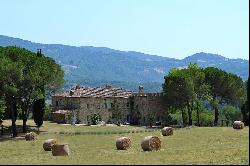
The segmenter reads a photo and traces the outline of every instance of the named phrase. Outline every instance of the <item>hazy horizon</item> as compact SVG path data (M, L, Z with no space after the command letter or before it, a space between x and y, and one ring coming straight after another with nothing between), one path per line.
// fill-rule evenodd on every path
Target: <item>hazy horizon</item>
M50 44L60 44L74 46L82 46L105 47L122 51L134 51L147 54L178 59L182 59L193 54L201 52L216 54L233 59L239 58L249 60L249 0L236 1L232 0L190 0L186 1L180 0L157 0L153 1L145 0L128 0L124 1L110 0L101 1L95 0L72 0L74 1L56 0L51 1L45 0L25 0L26 3L16 0L10 0L1 2L0 11L1 27L0 34L6 36L17 38L37 43Z
M176 58L172 57L162 56L155 54L143 53L145 52L130 50L121 50L108 47L104 47L92 46L88 45L90 46L84 45L86 46L80 46L70 45L59 43L44 43L31 41L26 39L22 39L18 37L14 37L8 36L6 37L9 37L19 39L26 41L33 42L31 43L43 44L47 44L51 45L49 44L53 45L53 44L57 45L61 45L75 47L89 47L102 48L106 48L118 51L131 52L129 51L134 52L136 52L150 55L163 57L168 58L172 58L180 60L184 60L183 59L188 57L189 56L194 55L194 54L203 52L204 53L211 54L215 54L215 53L201 51L201 52L197 52L190 55L185 56L187 57L180 58ZM237 59L250 60L248 59L240 58L234 57L236 58L228 58L231 59ZM228 57L223 56L224 55L216 54L221 56L225 57L226 58ZM7 35L4 35L0 34L0 36L3 35L1 36L5 36Z

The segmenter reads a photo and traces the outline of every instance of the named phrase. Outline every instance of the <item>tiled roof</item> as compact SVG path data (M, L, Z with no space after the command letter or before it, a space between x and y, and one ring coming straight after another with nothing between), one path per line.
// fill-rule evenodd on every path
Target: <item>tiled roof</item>
M116 97L127 98L132 95L132 92L121 88L113 88L109 85L104 86L106 87L81 87L77 86L73 88L69 91L65 92L61 94L55 94L54 96L74 97Z

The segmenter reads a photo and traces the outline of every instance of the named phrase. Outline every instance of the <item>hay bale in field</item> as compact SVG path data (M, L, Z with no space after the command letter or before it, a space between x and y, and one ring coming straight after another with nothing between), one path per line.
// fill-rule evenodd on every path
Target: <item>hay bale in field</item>
M55 144L51 147L52 153L52 155L55 156L68 156L70 151L69 148L68 144Z
M146 136L142 142L141 141L141 146L144 151L160 150L161 148L161 142L159 138L155 136L147 136L147 138Z
M240 121L234 121L233 126L234 129L243 129L244 127L244 123Z
M29 132L31 133L26 133L25 138L26 141L33 141L38 139L38 137L36 133L34 132Z
M164 127L161 131L163 136L168 136L173 135L173 128L171 127Z
M45 140L43 144L43 149L46 151L51 151L51 147L57 143L58 142L54 139L47 139L49 140Z
M116 141L116 146L118 150L126 150L131 147L131 142L130 138L126 137L119 137L121 138L117 138Z

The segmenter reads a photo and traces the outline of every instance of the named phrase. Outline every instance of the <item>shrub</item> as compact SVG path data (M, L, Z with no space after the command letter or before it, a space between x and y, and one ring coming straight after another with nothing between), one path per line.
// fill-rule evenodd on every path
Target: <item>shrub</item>
M50 120L50 116L52 111L51 107L46 105L45 107L44 120L46 121Z
M176 124L181 125L183 124L183 121L182 116L180 111L177 111L177 112L173 114L169 114L172 119L172 121L171 125L178 125Z
M220 110L220 114L219 118L222 119L228 120L231 121L242 120L242 115L240 110L230 105L226 105Z
M213 125L214 117L213 112L201 112L200 115L200 120L201 126L212 126Z
M0 97L0 120L3 119L4 119L4 115L6 107L5 104L5 100L4 99Z

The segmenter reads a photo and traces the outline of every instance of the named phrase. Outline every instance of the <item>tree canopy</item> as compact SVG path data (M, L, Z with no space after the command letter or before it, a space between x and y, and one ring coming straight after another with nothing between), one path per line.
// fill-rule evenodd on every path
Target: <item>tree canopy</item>
M214 125L217 126L219 118L219 107L226 104L230 104L238 108L245 103L246 99L244 84L241 78L235 74L229 73L214 67L201 68L196 64L189 64L188 68L179 69L175 68L170 71L168 75L165 76L165 82L163 85L163 91L165 98L166 105L171 109L173 108L181 110L182 114L183 121L183 125L187 125L185 114L187 110L188 118L188 125L192 125L192 112L196 110L197 125L200 125L200 109L202 103L210 103L210 107L214 110ZM228 114L227 116L234 114L234 109L227 110L232 107L225 107L222 113ZM242 107L242 112L246 114L245 107L247 107L246 103L243 109Z
M45 56L39 51L36 53L26 50L26 49L13 46L7 47L0 47L0 88L1 96L5 102L7 107L6 111L10 113L6 115L8 115L12 118L13 126L16 118L11 115L15 115L17 111L16 107L20 107L22 111L23 118L24 132L25 129L27 118L29 111L32 110L35 101L42 99L47 95L61 87L64 83L63 76L64 78L64 73L60 66L51 58ZM15 135L14 130L13 131L13 135Z

